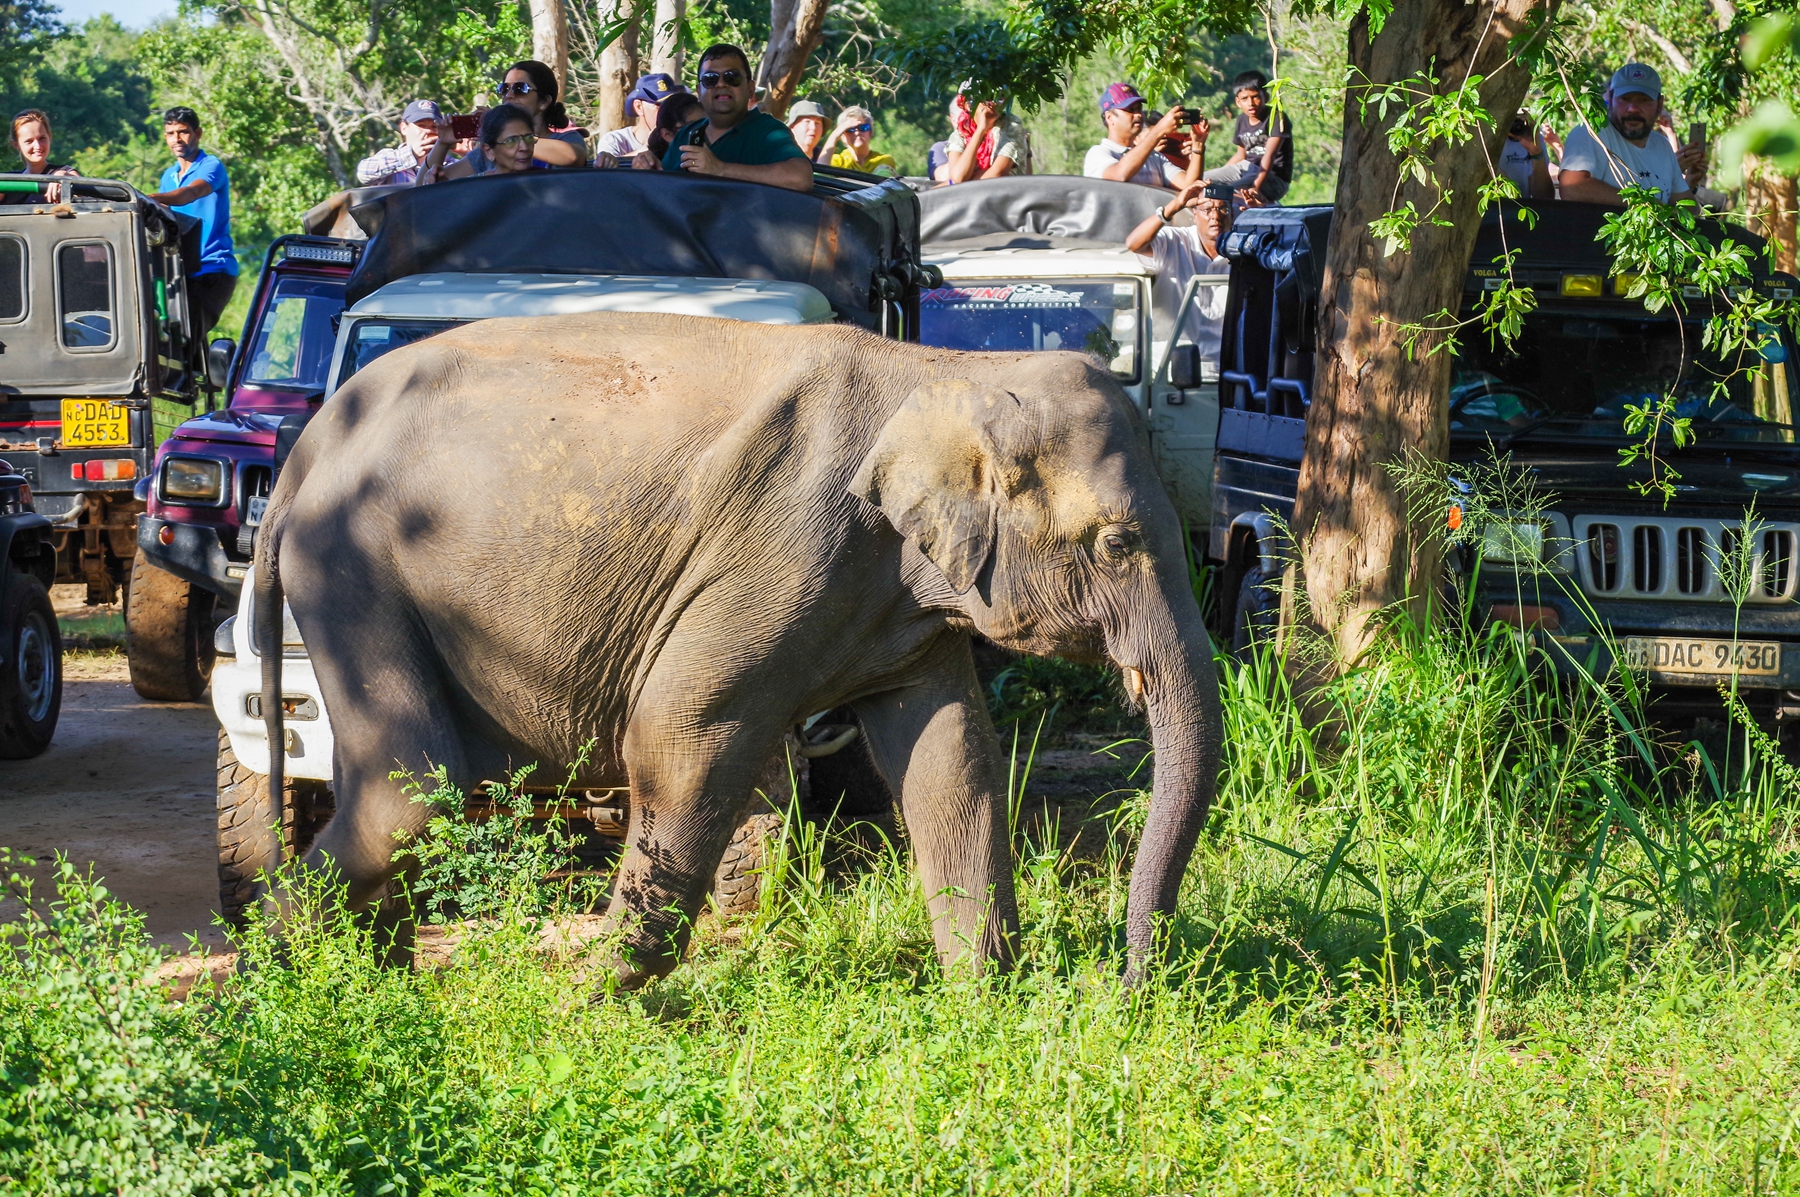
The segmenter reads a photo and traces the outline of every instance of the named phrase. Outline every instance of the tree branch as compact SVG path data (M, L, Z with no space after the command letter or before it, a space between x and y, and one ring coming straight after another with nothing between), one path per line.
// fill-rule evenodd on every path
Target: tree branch
M1622 25L1633 32L1648 39L1662 51L1670 63L1680 74L1691 74L1693 70L1692 63L1675 44L1652 27L1622 15L1619 19Z

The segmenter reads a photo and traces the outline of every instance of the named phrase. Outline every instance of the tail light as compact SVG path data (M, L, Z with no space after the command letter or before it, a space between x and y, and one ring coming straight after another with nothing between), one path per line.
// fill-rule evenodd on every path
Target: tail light
M132 458L120 459L101 459L71 464L71 480L75 482L128 481L137 478L137 463Z

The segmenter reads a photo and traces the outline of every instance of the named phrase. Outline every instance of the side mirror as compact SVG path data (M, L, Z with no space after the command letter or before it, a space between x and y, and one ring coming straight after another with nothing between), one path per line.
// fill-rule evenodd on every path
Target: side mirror
M1199 346L1192 344L1180 344L1173 347L1168 366L1169 382L1172 387L1184 390L1198 387L1201 383L1201 362Z
M215 389L223 390L227 384L232 359L236 346L235 342L228 338L220 338L211 342L207 356L206 371L208 383Z

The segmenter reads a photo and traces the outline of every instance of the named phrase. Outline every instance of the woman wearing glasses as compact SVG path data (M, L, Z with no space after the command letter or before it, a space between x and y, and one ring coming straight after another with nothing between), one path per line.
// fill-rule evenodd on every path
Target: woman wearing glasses
M535 60L524 60L509 67L498 90L502 105L523 113L533 126L527 131L534 137L533 159L546 167L584 167L588 164L585 137L580 130L565 128L569 122L564 106L559 102L556 79L549 66ZM474 152L447 166L440 166L444 153L435 150L426 170L420 171L419 184L488 173L499 168L485 139L489 118L498 108L483 116L483 141ZM444 146L448 136L440 130L439 146Z
M831 154L830 165L835 168L850 169L882 177L898 177L899 171L896 161L890 156L873 152L871 145L873 118L869 109L852 105L841 113L829 144L835 146L840 139L845 147Z

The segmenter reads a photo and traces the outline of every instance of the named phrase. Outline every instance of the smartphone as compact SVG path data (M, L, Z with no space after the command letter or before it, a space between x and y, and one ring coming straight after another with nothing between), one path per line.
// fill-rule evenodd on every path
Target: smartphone
M457 140L466 140L473 139L479 136L481 120L480 116L475 114L458 114L451 117L452 137Z
M1706 122L1691 122L1689 128L1688 145L1698 145L1704 143L1706 135Z
M1230 185L1221 183L1208 183L1203 190L1203 196L1208 199L1229 200L1233 198L1234 190Z

